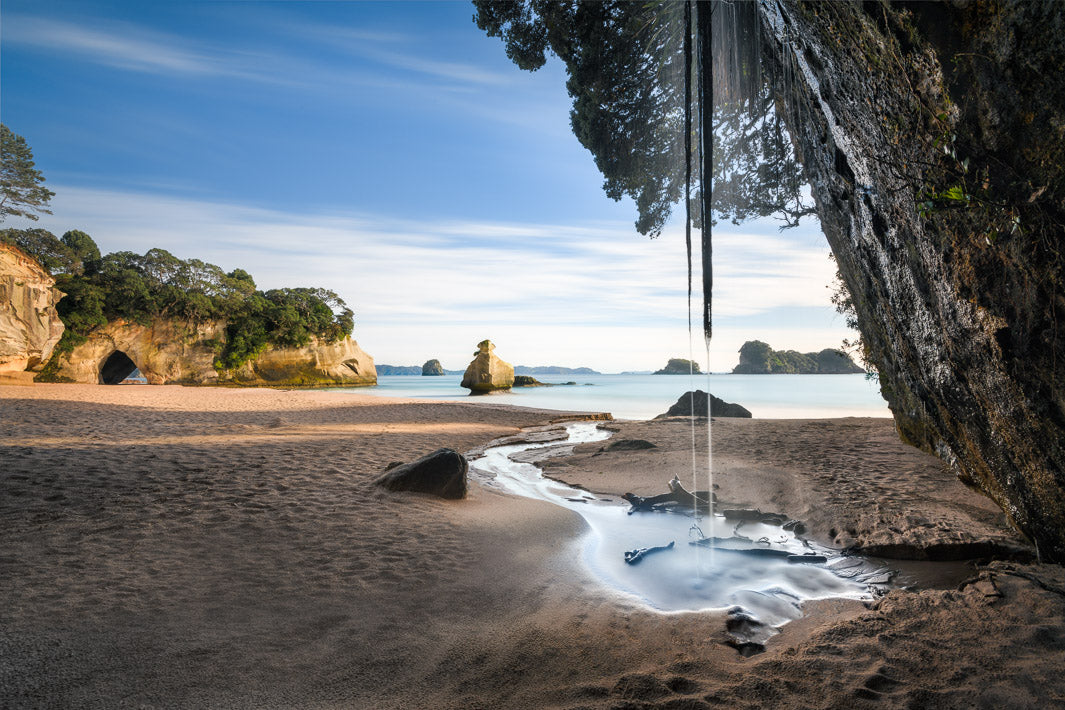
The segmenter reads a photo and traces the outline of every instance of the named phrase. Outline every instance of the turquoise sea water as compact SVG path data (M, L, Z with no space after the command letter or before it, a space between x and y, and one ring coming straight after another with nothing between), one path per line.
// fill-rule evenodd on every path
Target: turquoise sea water
M727 401L742 404L758 418L819 418L852 416L889 417L890 413L876 383L866 380L864 375L747 375L716 374L696 376L693 380L685 375L580 375L536 376L540 381L555 383L577 381L577 386L517 388L508 393L472 397L460 386L461 376L381 376L377 386L343 391L394 397L420 398L533 407L577 411L605 411L620 419L648 419L664 412L684 393L693 388L707 390Z

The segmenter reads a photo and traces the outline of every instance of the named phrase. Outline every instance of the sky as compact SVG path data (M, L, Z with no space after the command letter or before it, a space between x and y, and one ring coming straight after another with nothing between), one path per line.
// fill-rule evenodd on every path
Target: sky
M491 338L502 358L514 364L584 366L605 372L659 369L669 357L694 357L706 367L701 334L689 341L683 226L675 219L655 241L635 232L633 202L607 199L592 157L570 132L564 68L556 58L538 72L522 72L506 58L501 41L477 29L470 2L380 2L3 0L0 10L0 120L27 140L55 198L37 224L59 235L72 228L89 232L104 252L164 248L177 256L250 271L260 288L318 286L335 290L355 312L354 339L381 364L410 365L438 357L447 369L464 369L480 340ZM709 367L716 372L733 368L741 343L758 338L778 349L819 350L853 336L829 301L835 268L816 220L790 231L766 220L714 229L714 332ZM26 221L9 219L4 227L29 226Z

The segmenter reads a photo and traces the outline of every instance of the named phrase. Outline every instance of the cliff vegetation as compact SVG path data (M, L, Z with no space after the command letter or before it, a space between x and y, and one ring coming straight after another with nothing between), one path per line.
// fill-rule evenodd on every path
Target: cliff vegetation
M197 323L224 322L224 335L207 343L215 352L214 368L220 372L236 370L269 347L302 348L314 339L323 343L337 343L351 334L354 322L352 312L334 292L319 288L288 288L259 291L251 275L239 268L226 273L220 267L195 259L181 259L162 249L152 249L141 255L126 251L102 255L91 236L74 229L58 238L44 229L4 230L0 234L0 241L13 244L36 259L56 279L56 287L67 295L56 307L66 329L53 355L37 379L43 382L59 378L59 359L84 342L92 331L117 321L145 326L161 320L187 322L193 332Z

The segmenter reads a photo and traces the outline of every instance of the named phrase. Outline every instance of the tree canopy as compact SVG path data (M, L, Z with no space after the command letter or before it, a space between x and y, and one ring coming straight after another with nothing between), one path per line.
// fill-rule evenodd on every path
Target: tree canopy
M571 123L575 136L592 153L603 176L605 194L616 200L627 195L635 201L638 212L636 227L642 234L659 235L673 208L684 196L686 160L684 151L685 113L683 38L687 29L683 20L683 2L631 2L627 0L474 0L477 27L503 40L507 56L524 70L542 68L551 52L564 61L568 74L567 89L573 100ZM814 211L805 194L805 182L771 92L754 56L728 46L729 33L715 29L715 74L742 76L743 91L729 91L727 81L716 81L710 108L714 117L712 209L715 217L739 222L752 217L778 217L789 227ZM718 26L732 24L732 44L756 45L749 37L737 43L735 31L741 11L714 2L713 13L722 15ZM702 220L696 208L693 218L697 225Z
M0 122L0 223L8 216L17 216L36 221L39 213L52 214L46 207L54 193L42 186L45 180L40 171L35 168L32 151L23 137L15 134L5 125Z

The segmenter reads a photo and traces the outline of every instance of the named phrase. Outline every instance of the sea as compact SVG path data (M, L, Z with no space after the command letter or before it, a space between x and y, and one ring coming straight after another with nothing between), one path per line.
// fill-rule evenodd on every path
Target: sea
M558 385L550 387L525 387L485 396L470 396L468 391L460 386L461 375L428 376L410 375L379 376L377 386L336 390L391 397L419 398L479 404L501 404L569 411L609 412L617 419L649 419L663 413L690 389L703 389L726 401L741 404L757 418L891 417L890 412L876 382L861 374L837 375L747 375L722 374L700 375L645 375L603 374L599 375L536 375L537 380Z

